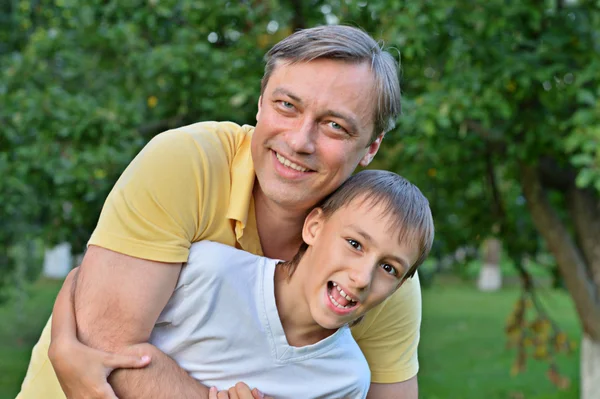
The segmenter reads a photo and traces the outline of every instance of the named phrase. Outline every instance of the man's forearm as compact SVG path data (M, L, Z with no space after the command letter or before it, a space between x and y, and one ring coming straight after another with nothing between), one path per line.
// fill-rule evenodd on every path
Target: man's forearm
M366 399L418 399L418 383L417 376L415 376L404 382L386 384L376 383L371 383L370 389Z
M140 398L161 399L165 398L198 399L208 399L208 388L196 381L172 359L157 348L149 344L136 345L136 352L143 348L144 353L150 353L152 360L149 366L142 369L122 369L116 370L109 376L109 382L119 399L135 399Z

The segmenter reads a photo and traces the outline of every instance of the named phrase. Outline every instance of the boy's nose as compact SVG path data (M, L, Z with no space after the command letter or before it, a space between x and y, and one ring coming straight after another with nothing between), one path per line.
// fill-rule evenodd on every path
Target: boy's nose
M370 286L372 279L372 269L364 264L353 268L352 269L349 274L349 279L354 284L354 288L358 289L362 291L366 289Z

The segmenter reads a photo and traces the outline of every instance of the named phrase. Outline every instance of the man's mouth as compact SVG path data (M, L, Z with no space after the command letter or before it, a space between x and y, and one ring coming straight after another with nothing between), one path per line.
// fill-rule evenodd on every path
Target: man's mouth
M329 281L328 284L328 295L330 300L337 308L344 309L351 309L357 305L358 301L354 299L349 295L335 282Z
M281 164L289 168L302 172L309 172L310 170L295 163L284 157L278 153L274 151L277 159Z

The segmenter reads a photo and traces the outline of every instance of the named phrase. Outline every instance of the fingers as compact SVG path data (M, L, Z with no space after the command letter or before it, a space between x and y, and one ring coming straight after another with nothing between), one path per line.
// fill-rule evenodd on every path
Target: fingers
M217 395L217 399L230 399L228 391L219 391Z
M209 399L274 399L269 396L265 396L261 391L255 388L251 390L244 382L239 382L233 387L228 390L222 391L218 391L217 387L211 387L209 391Z
M207 399L218 399L218 392L217 388L213 386L209 390L209 398Z
M149 364L151 360L150 356L145 355L143 356L126 355L110 353L104 353L103 364L106 368L113 369L130 368L141 368L145 367Z
M252 392L248 386L248 385L242 382L238 382L235 386L235 387L231 388L230 391L234 388L237 395L236 399L254 399L253 393ZM231 397L231 392L230 395Z
M231 387L228 391L229 395L229 399L240 399L240 397L238 394L236 387Z

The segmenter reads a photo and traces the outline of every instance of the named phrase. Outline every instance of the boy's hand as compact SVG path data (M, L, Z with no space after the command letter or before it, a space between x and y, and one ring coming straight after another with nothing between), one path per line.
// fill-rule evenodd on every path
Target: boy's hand
M242 382L238 382L235 386L226 391L218 391L217 388L213 387L209 390L209 399L274 399L269 396L265 396L262 392L255 388L251 390L246 384Z

